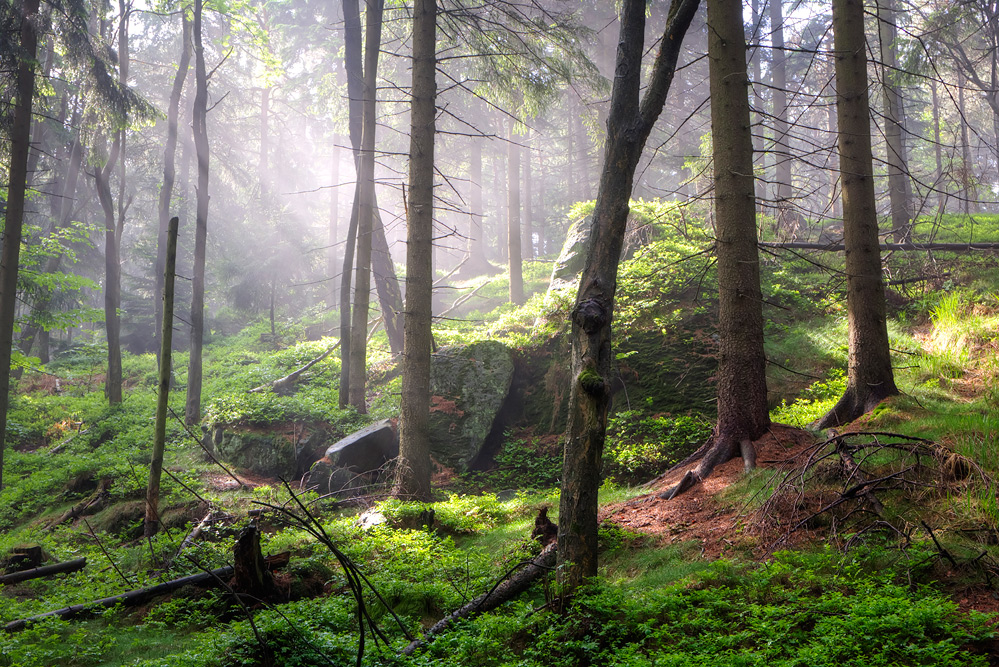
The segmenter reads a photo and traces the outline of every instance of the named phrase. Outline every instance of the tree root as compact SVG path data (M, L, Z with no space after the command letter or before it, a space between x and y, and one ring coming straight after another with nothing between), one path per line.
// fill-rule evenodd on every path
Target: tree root
M717 466L723 464L740 455L744 458L744 465L747 472L755 468L756 464L756 452L753 442L747 438L737 441L730 437L722 436L715 436L712 442L698 450L697 454L703 450L697 467L688 471L679 482L657 496L662 499L671 500L692 488L709 476Z

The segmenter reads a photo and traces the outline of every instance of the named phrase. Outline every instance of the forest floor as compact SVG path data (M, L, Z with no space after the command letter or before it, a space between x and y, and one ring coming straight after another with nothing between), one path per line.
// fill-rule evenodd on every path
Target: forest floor
M717 467L711 476L687 492L670 501L658 495L676 484L696 462L675 469L655 481L649 493L628 501L607 506L602 509L601 518L637 532L655 536L665 544L696 539L702 543L702 557L709 559L718 558L736 550L744 551L749 538L756 544L749 549L757 556L765 556L774 547L773 540L750 538L751 530L746 530L752 511L748 505L741 508L719 501L717 497L745 476L742 459L737 457ZM814 434L804 430L774 423L766 435L756 444L759 468L766 470L786 469L794 466L801 453L817 441ZM780 546L789 546L783 541Z

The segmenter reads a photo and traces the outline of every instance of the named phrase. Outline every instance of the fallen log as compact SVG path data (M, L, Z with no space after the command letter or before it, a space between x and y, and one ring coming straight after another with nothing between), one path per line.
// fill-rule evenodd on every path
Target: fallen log
M111 484L110 478L105 478L100 481L96 490L89 496L75 505L53 522L46 527L46 531L51 531L60 525L68 521L77 519L82 516L89 516L98 513L106 507L110 499L110 495L109 491Z
M85 557L71 560L12 573L0 575L0 584L10 584L17 583L28 580L50 576L61 573L68 573L77 571L81 569L86 565L87 560Z
M151 587L134 590L114 596L82 604L70 606L31 617L10 622L3 627L6 632L17 632L38 621L48 618L58 617L65 620L87 612L93 612L120 604L124 606L135 606L143 603L151 598L168 593L188 585L207 586L216 586L219 580L224 580L232 576L234 570L233 566L225 566L211 571L188 576L162 583Z
M331 355L341 345L339 340L321 355L286 376L249 390L249 393L259 393L271 390L277 393L287 391L297 383L302 374Z
M540 576L554 567L556 558L557 542L552 542L535 558L522 564L518 571L504 579L490 590L477 597L439 621L424 633L423 639L414 640L402 650L403 655L410 655L433 640L439 635L446 631L457 621L469 618L493 610L523 592Z
M964 252L975 250L999 250L999 243L995 242L965 243L916 243L911 242L907 243L883 243L879 246L882 251L941 251ZM841 252L846 248L842 242L821 243L817 242L758 242L759 247L772 248L819 250L833 252Z

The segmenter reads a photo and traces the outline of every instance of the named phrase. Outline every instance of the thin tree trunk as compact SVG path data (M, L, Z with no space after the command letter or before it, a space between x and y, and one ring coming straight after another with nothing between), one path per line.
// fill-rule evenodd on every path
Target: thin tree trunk
M364 98L360 155L356 268L355 276L354 299L351 312L349 399L352 406L361 414L366 413L366 380L367 322L370 299L372 236L375 203L374 198L374 168L376 121L376 99L377 69L380 46L383 5L385 0L367 0L366 7L364 81Z
M934 187L938 190L937 194L939 213L942 215L946 213L947 203L948 197L944 180L942 161L942 150L940 126L939 100L937 83L935 79L931 79L933 128L934 136L935 174Z
M121 136L117 135L112 145L106 165L95 169L95 181L98 198L104 214L105 232L105 271L104 304L105 325L108 345L108 365L105 386L105 393L111 405L121 404L122 400L122 375L120 341L120 322L118 313L120 302L120 263L114 204L110 187L110 179L121 150ZM102 146L106 146L106 139L102 136L99 142Z
M678 0L671 5L660 48L643 98L639 101L645 26L645 0L624 0L623 5L616 71L611 100L603 168L593 216L591 242L571 317L573 373L560 500L558 554L564 584L570 591L597 572L597 500L602 452L605 438L612 377L611 329L618 263L624 237L635 171L653 124L662 111L675 69L681 41L697 9L698 0Z
M360 195L359 154L361 144L363 95L362 33L358 0L342 0L344 19L344 63L346 72L349 110L348 117L348 126L351 145L354 152L355 186L345 245L340 288L340 355L341 367L339 387L339 406L343 408L349 405L351 372L351 290L358 221L358 211Z
M911 235L911 227L914 213L912 192L905 141L905 113L898 83L896 9L895 0L878 0L877 4L880 47L881 52L883 93L885 117L884 129L886 142L889 192L893 238L898 244L907 241Z
M970 145L967 119L965 113L965 92L966 80L962 69L958 68L958 109L960 121L962 161L962 185L963 211L965 215L970 215L971 209L971 201L978 198L974 184L973 165L970 152Z
M164 177L158 204L158 218L159 222L157 252L155 271L155 295L163 294L166 259L167 236L175 175L175 163L181 96L189 68L192 45L191 25L187 18L186 12L182 12L182 48L168 106L167 117L167 133L164 162ZM162 327L162 301L157 297L155 301L155 316L154 331L155 341L158 345Z
M532 164L531 159L532 151L529 141L523 162L524 170L523 185L524 198L523 213L523 238L526 244L522 253L525 259L531 260L535 258L534 245L533 212L532 183Z
M787 77L782 0L770 0L770 13L772 36L772 95L773 105L775 178L776 184L775 196L776 204L777 230L786 235L792 233L797 226L791 203L792 194L791 175L791 157L788 141L787 96Z
M174 293L179 218L174 217L169 221L164 252L165 260L163 290L161 294L163 318L160 335L157 407L155 416L152 453L147 488L144 527L145 536L150 537L159 531L160 519L158 510L160 483L165 444L165 433L171 376Z
M413 71L410 146L405 335L401 407L399 460L393 492L395 496L427 501L431 498L431 468L429 427L431 351L432 347L433 217L434 150L436 105L436 0L415 0L413 26Z
M27 163L31 147L30 140L32 105L35 86L34 72L38 36L34 22L39 11L39 0L23 0L21 7L20 46L23 54L17 65L15 88L16 99L10 135L10 155L3 244L0 256L0 425L5 425L10 401L10 367L17 296L17 280L25 205L27 178ZM0 488L3 488L3 457L6 441L6 428L0 428Z
M340 173L340 164L341 152L338 142L338 137L334 137L334 144L331 159L331 171L330 204L328 228L328 267L327 271L330 281L329 297L327 308L331 311L339 305L339 288L337 246L339 235L338 229L340 213L339 209Z
M201 420L202 353L204 327L204 303L207 227L209 207L209 148L207 132L207 76L202 39L202 20L203 0L194 0L193 33L195 59L196 91L193 116L194 120L194 137L198 167L197 203L194 260L192 280L191 335L185 419L188 424L196 424Z
M834 408L815 424L819 429L845 424L874 408L882 399L898 393L893 377L886 321L884 287L879 245L873 174L868 91L868 83L863 0L833 0L833 19L840 157L844 206L844 244L846 248L847 300L849 340L847 389Z
M522 304L524 300L523 271L522 265L520 215L520 148L516 141L514 130L514 121L510 120L510 126L507 159L507 224L509 283L509 301L514 304Z

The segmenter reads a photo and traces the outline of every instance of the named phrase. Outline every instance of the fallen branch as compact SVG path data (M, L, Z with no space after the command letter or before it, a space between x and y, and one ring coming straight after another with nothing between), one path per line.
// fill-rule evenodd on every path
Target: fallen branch
M471 299L484 287L492 282L492 280L486 280L467 294L459 297L453 302L451 306L447 308L444 312L440 313L437 317L444 317Z
M110 498L109 490L111 483L111 479L105 478L100 481L96 490L89 496L75 505L53 522L47 526L46 530L50 531L62 524L66 522L83 516L87 516L95 514L103 509L107 504Z
M154 597L168 593L188 585L206 586L215 584L216 580L233 576L233 566L226 566L209 572L184 577L146 588L134 590L114 596L93 601L88 603L70 606L31 617L10 622L3 627L6 632L17 632L35 622L48 618L58 617L65 620L87 612L93 612L120 604L124 606L137 606Z
M312 360L293 372L281 378L249 390L249 393L259 393L271 390L278 393L288 390L297 383L301 375L317 364L324 360L336 350L341 345L339 340L318 357Z
M410 655L432 641L439 635L446 631L457 621L469 618L493 610L505 602L511 600L524 591L538 578L544 573L550 571L555 565L557 543L553 542L544 548L540 554L532 560L523 562L499 581L494 587L445 617L425 632L424 637L413 641L402 651L403 655Z
M993 242L971 243L913 243L882 243L879 248L883 251L948 251L961 252L975 250L999 250L999 243ZM758 242L759 247L772 248L822 250L822 251L839 252L843 251L845 247L842 242L827 243L807 242Z
M12 584L33 579L51 576L57 574L74 572L83 568L87 562L87 558L80 558L71 560L4 575L0 575L0 584Z

